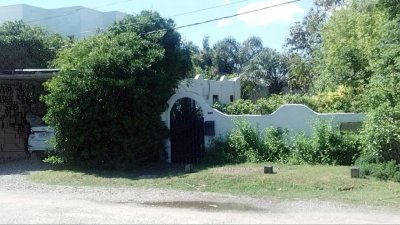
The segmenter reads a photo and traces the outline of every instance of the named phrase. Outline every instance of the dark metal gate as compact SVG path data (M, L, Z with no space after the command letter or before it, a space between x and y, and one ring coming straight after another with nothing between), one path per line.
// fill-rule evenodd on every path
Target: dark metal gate
M173 163L198 163L204 154L204 117L201 109L192 98L182 98L176 102L172 108L170 116L171 146L171 159Z

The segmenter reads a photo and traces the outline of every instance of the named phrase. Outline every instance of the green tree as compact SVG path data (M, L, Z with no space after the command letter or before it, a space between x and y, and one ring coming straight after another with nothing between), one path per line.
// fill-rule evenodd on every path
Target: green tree
M249 93L243 92L244 97L254 98L254 96L263 97L268 94L276 94L281 93L282 89L287 85L288 63L287 58L282 55L276 51L272 49L268 48L264 48L261 52L251 59L245 67L242 77L245 89L246 85L250 85L252 88Z
M51 62L55 57L59 49L68 43L60 35L56 34L51 35L47 33L41 27L27 25L21 21L16 21L14 22L6 22L0 26L0 69L13 69L36 68L48 68Z
M210 79L212 79L216 76L212 61L213 55L213 49L210 47L209 42L209 36L205 36L203 39L202 45L202 49L194 49L194 51L192 51L192 60L194 68L196 74L201 74Z
M390 20L391 19L398 17L400 14L400 2L395 0L379 0L379 4L389 13Z
M287 53L290 63L290 70L289 87L293 90L300 90L303 92L309 91L313 86L314 79L318 77L320 71L314 69L319 57L322 40L321 35L323 27L328 19L330 14L345 4L345 0L314 0L314 7L309 10L301 22L297 22L291 27L289 36L286 40L284 47L286 48Z
M384 12L376 8L374 1L354 1L352 5L334 13L327 23L323 30L323 42L321 58L319 62L318 70L322 72L318 81L322 90L328 89L333 90L339 85L343 85L353 87L357 89L363 89L369 82L373 72L370 67L372 60L375 56L378 50L378 43L381 38L383 32L382 27L384 26L386 18Z
M46 83L46 88L49 93L43 98L48 108L45 119L56 131L56 144L57 154L67 161L77 161L87 163L92 166L101 167L133 167L159 159L163 146L163 140L166 136L166 128L160 120L160 115L165 109L165 104L180 80L185 77L190 68L190 59L187 49L180 40L180 35L172 29L174 25L173 21L164 19L157 13L145 11L135 16L129 16L120 22L108 32L79 42L71 48L63 50L56 61L56 65L60 68L60 74Z
M254 36L245 40L242 44L240 48L239 52L240 66L242 70L243 68L247 63L264 49L262 41L259 37Z
M216 43L213 47L213 64L217 69L218 73L221 75L228 74L232 74L238 72L240 65L240 59L239 55L240 49L240 44L232 37L228 37Z

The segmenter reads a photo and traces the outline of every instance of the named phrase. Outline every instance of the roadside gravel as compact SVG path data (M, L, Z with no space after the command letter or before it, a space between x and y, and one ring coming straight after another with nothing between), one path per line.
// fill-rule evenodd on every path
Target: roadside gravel
M212 223L216 221L220 223L230 222L269 223L264 219L272 217L277 220L269 220L275 223L319 223L323 222L330 223L400 223L400 212L396 209L365 206L354 206L316 200L306 200L286 201L270 198L264 198L260 199L237 195L213 193L183 191L160 189L123 187L119 188L113 187L77 187L57 185L49 185L33 183L26 179L27 174L50 169L52 167L33 160L27 160L0 165L0 202L12 202L16 209L24 210L29 204L42 201L49 205L54 210L70 204L77 204L83 208L82 204L96 204L96 210L100 212L103 207L120 208L129 206L136 210L145 213L134 220L114 220L106 222L115 223L133 223L143 221L150 223L165 223L178 221L184 223L191 223L189 215L203 214L211 217L200 218L199 223ZM165 202L184 202L209 202L217 208L220 203L222 208L210 212L201 208L191 207L183 209L179 207L171 207L167 205L157 206L157 204ZM38 223L46 222L55 223L101 223L106 221L101 219L97 220L79 220L80 217L75 215L74 220L68 217L63 220L37 220ZM0 216L4 216L9 219L2 222L17 223L36 222L31 220L25 221L16 215L12 215L12 211L5 211L0 208ZM223 204L240 204L250 208L251 210L242 211L232 208L223 209ZM165 216L147 218L147 213L153 210L158 213L165 212ZM18 205L19 201L14 199L26 199L26 204L22 203ZM234 219L241 214L243 221ZM60 218L67 215L59 214ZM89 215L94 212L85 212ZM55 202L46 202L51 200ZM171 220L179 218L179 220Z

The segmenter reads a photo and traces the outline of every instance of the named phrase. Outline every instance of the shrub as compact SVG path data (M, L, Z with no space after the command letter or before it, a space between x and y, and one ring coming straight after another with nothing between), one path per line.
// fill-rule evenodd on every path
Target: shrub
M226 106L226 113L232 115L254 114L257 114L256 107L250 100L244 100L240 99Z
M232 158L228 154L233 151L229 149L230 147L227 141L221 138L216 138L211 141L209 148L206 151L203 160L204 163L214 165L229 163L233 162Z
M257 127L251 126L249 122L245 120L236 121L235 126L236 126L228 136L228 140L229 148L230 152L227 152L227 157L230 162L240 163L245 162L258 162L262 160L261 154L264 150L262 141L260 137L260 132Z
M307 101L314 110L318 112L356 112L360 111L361 101L361 97L355 94L357 91L350 87L339 85L335 91L329 92L322 92L310 97L311 98Z
M227 112L227 107L226 105L221 103L218 101L213 104L213 108L225 113Z
M360 136L359 134L349 133L344 133L346 134L342 134L342 136L341 145L339 149L338 156L336 159L337 164L340 165L350 165L354 164L356 159L360 156L361 150L361 145Z
M301 134L296 135L293 142L292 147L290 161L290 163L299 164L314 164L318 161L316 148L315 149L311 138L307 137L304 133L299 133Z
M266 129L264 139L264 151L262 155L263 160L268 161L274 161L285 160L289 154L290 153L290 149L287 136L288 132L287 130L283 130L279 128L275 128L271 127Z
M277 110L281 106L285 104L303 104L318 112L342 112L359 111L360 102L354 95L352 89L339 86L335 92L331 92L321 93L313 96L296 94L277 95L275 94L268 97L259 99L255 102L248 100L238 100L225 106L218 104L215 107L219 110L231 115L254 114L270 114Z
M400 182L400 167L395 161L391 161L379 163L376 163L376 159L370 156L363 155L357 159L356 164L360 169L360 175L364 177L368 176L372 176L383 180L391 180L396 182Z
M294 164L328 164L349 165L353 163L355 159L359 155L360 147L358 135L354 134L345 134L341 135L338 129L332 128L329 122L325 121L317 121L314 126L315 131L311 137L308 137L303 133L296 135L293 140L289 140L288 131L271 127L266 129L263 137L258 128L251 126L249 122L245 120L240 120L235 123L236 127L230 132L226 140L218 138L213 141L205 161L213 163L233 163L256 162L268 161L273 162L279 161Z
M317 164L328 164L349 165L353 163L356 157L358 157L360 150L360 145L359 140L356 134L341 134L337 128L331 126L330 122L326 121L316 121L314 125L314 131L312 136L308 137L303 134L296 135L292 145L292 155L291 160L298 163Z
M367 119L364 124L363 128L361 132L362 136L363 154L373 157L375 160L375 162L385 162L394 160L396 163L400 163L400 107L391 107L387 105L383 105L369 113Z
M206 153L205 162L213 164L224 163L239 163L250 162L273 161L277 161L286 158L289 153L289 148L287 138L287 131L274 128L270 128L266 129L264 138L261 137L262 135L258 128L250 125L248 121L244 120L240 120L235 123L235 127L229 134L226 140L219 138L213 140L210 147L209 151Z

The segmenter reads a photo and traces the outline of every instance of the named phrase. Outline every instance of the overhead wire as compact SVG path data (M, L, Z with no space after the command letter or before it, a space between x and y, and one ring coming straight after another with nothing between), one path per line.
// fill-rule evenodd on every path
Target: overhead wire
M185 15L201 12L206 11L213 9L229 6L245 2L251 1L253 0L240 0L242 1L237 1L221 5L211 6L211 7L199 9L191 11L178 14L177 14L170 16L172 18Z
M221 20L226 19L233 18L239 16L257 12L265 10L272 8L279 7L281 6L290 4L301 1L302 0L291 0L293 1L289 1L272 5L264 7L257 9L246 11L241 13L237 13L232 15L221 17L216 18L204 21L175 27L176 28L168 29L162 29L149 32L142 34L150 34L158 32L166 31L171 30L175 30L184 28L189 27L196 26L204 24ZM132 24L126 24L123 26L134 25Z
M196 26L217 21L225 19L233 18L239 16L257 12L285 5L290 4L301 1L302 0L293 0L268 6L253 10L245 11L247 12L237 13L232 15L215 18L200 22L193 23L185 25L179 26L169 29L161 29L141 34L144 35L171 30L176 30L184 28ZM206 8L191 11L171 16L171 17L175 17L205 11L213 9L241 3L251 0L242 0L227 4L214 6ZM38 21L51 19L71 15L83 9L84 8L79 8L70 13L66 14L49 17L43 18L34 19L24 21L27 23L37 22ZM95 7L90 9L96 9L107 6L122 3L120 2L113 2L107 4ZM137 23L128 23L121 25L115 25L108 28L134 25ZM72 34L75 35L87 33L92 33L95 31L90 30L84 31ZM131 0L123 0L126 1L133 1Z
M176 30L188 27L196 26L208 23L231 18L239 16L257 12L265 10L272 8L279 7L281 6L290 4L301 1L302 0L291 0L293 1L289 1L271 5L257 9L246 11L241 13L237 13L232 15L221 17L216 18L200 22L193 23L185 25L179 26L169 29L161 29L144 33L139 34L141 35L145 35L172 30ZM132 25L136 25L138 23L126 23L128 24L117 25L111 26L106 29L121 27L123 27ZM95 31L89 30L88 31L84 31L72 34L77 35L87 33L92 33Z
M212 22L235 17L248 14L257 12L265 10L272 8L279 7L285 5L290 4L301 1L302 0L291 0L293 1L289 1L272 5L253 10L246 11L241 13L237 13L232 15L221 17L216 18L200 22L179 26L169 29L161 29L144 33L140 34L141 35L145 35L171 30L176 30L188 27L196 26ZM136 25L138 23L126 23L128 24L117 25L111 26L106 29L121 27L123 27L132 25ZM84 31L75 33L72 35L77 35L87 33L92 33L95 31L91 30L87 30L89 31Z

